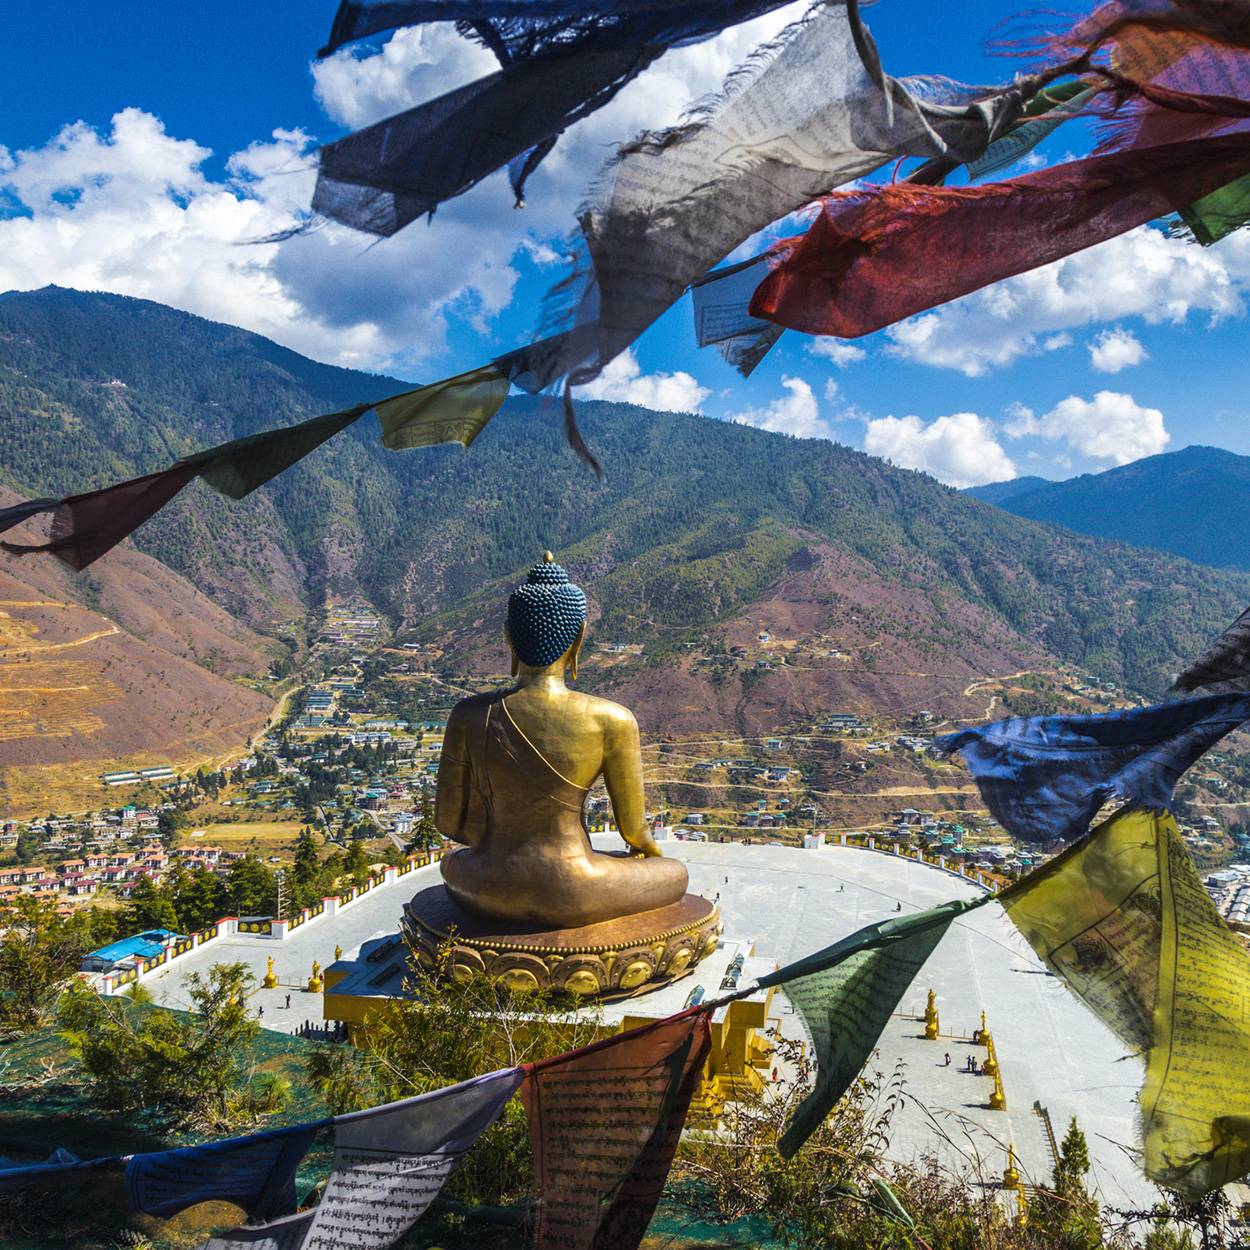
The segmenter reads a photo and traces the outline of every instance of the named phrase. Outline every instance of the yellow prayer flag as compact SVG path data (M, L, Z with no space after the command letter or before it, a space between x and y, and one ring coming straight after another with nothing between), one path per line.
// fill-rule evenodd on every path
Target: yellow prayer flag
M493 365L489 365L400 395L374 405L382 427L382 445L392 451L458 441L467 449L506 399L510 386L508 379Z
M1047 965L1131 1047L1144 1053L1147 1071L1141 1096L1143 1170L1151 1180L1194 1198L1250 1172L1250 953L1222 920L1199 880L1170 813L1132 808L1099 825L1089 837L999 896L1006 911Z

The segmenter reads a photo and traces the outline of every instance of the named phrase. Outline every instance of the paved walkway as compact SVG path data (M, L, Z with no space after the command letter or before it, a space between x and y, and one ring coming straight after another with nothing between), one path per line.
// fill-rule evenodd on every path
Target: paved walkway
M922 1016L928 989L935 990L942 1032L970 1038L984 1009L999 1059L1008 1111L988 1110L991 1081L958 1070L970 1052L983 1061L986 1049L944 1037L937 1043L923 1041L918 1021L896 1017L881 1039L876 1067L888 1075L903 1061L907 1098L892 1135L894 1156L909 1160L934 1151L948 1164L993 1181L1001 1179L1008 1143L1014 1144L1023 1181L1049 1182L1052 1161L1042 1122L1033 1108L1034 1100L1048 1110L1057 1141L1061 1141L1074 1114L1089 1144L1094 1184L1107 1204L1124 1207L1154 1200L1158 1193L1141 1176L1131 1155L1137 1139L1137 1093L1143 1073L1139 1060L1126 1058L1123 1046L1042 964L998 905L993 903L955 922L900 1005L905 1013ZM735 844L666 842L664 850L688 862L692 891L720 899L727 935L754 934L757 954L785 965L867 924L899 914L925 909L950 899L975 897L983 891L957 876L901 857L834 845L817 850ZM787 1036L802 1036L801 1020L783 1004L775 1008Z
M142 980L157 1001L172 1007L189 1008L184 982L191 972L204 973L211 965L236 961L246 962L259 979L266 974L268 957L274 958L274 971L282 985L273 990L258 990L250 1000L267 1028L292 1033L309 1020L320 1026L323 1016L321 995L309 993L306 988L314 959L324 969L334 962L336 944L349 953L371 937L395 933L404 903L415 893L441 880L437 864L412 871L393 883L378 886L349 905L336 916L317 918L296 929L285 941L255 935L235 934L212 942Z

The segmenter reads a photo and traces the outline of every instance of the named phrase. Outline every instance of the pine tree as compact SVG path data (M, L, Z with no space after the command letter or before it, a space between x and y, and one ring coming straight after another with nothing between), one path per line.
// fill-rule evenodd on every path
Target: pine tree
M433 808L432 804L426 803L423 808L420 820L413 829L411 837L404 852L410 854L416 851L428 850L436 848L442 844L442 838L435 825Z
M1063 1196L1075 1196L1078 1192L1084 1194L1084 1176L1091 1170L1086 1140L1073 1115L1068 1130L1061 1144L1059 1161L1054 1170L1054 1183L1056 1192Z

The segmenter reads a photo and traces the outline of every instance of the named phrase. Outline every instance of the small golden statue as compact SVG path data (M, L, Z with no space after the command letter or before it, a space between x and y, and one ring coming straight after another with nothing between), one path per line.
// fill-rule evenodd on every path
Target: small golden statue
M930 988L924 1015L925 1026L924 1037L928 1040L936 1040L939 1035L939 1018L934 991Z
M278 980L274 972L274 959L270 955L268 962L267 974L262 981L262 987L266 989L272 989L277 987Z
M320 974L321 969L319 963L314 960L312 966L312 974L308 983L308 991L315 993L320 993L323 989L323 983Z
M1004 1170L1002 1183L1004 1189L1021 1189L1020 1175L1014 1161L1014 1146L1009 1144L1009 1157L1007 1166Z
M341 945L336 944L335 953L334 957L336 962L342 960L342 950Z
M510 598L506 630L516 683L507 689L466 699L453 708L445 732L436 788L435 825L444 837L463 846L439 861L446 891L426 890L407 906L408 939L428 966L440 939L455 933L453 975L483 970L516 990L554 984L580 995L636 987L649 980L671 979L714 948L721 929L715 904L686 893L689 878L684 863L663 856L646 823L639 731L632 713L616 703L570 690L585 632L586 597L547 551ZM590 786L602 775L626 849L615 853L594 851L585 826L584 807Z

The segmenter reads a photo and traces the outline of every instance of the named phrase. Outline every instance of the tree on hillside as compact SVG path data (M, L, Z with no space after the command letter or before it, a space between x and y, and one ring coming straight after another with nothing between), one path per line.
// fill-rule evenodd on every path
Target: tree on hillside
M244 916L276 915L277 905L277 884L273 874L263 862L253 855L249 855L233 864L229 878L228 893L231 907L235 915Z
M208 868L200 867L189 873L179 867L166 884L165 891L170 897L178 919L179 933L195 933L225 915L229 909L229 898L226 883Z
M176 809L172 810L161 810L158 815L158 831L164 844L168 847L174 846L184 836L184 832L190 825L190 820L185 812Z
M155 887L150 878L143 876L135 884L126 913L125 925L128 933L137 933L152 929L163 929L178 932L178 917L170 898Z
M0 942L0 1023L9 1028L28 1029L38 1025L54 999L78 970L90 936L84 925L69 928L58 914L54 904L19 895L0 923L4 934Z
M292 909L297 911L314 905L323 895L328 882L324 880L324 870L320 855L319 840L310 827L306 826L301 829L296 845L293 867L287 878L289 884Z
M405 848L405 852L410 854L416 851L430 850L442 845L442 837L435 826L432 803L425 803L420 819L413 829L409 842Z
M252 1065L251 1046L260 1026L250 1017L246 999L255 979L245 963L212 966L204 977L192 972L185 985L194 1010L190 1013L136 1007L119 998L106 999L84 985L74 985L61 1001L60 1016L71 1050L78 1056L95 1098L107 1108L117 1110L155 1109L171 1127L229 1129L237 1118L251 1118L266 1095L246 1082Z
M1087 1141L1073 1116L1060 1148L1059 1158L1053 1173L1052 1188L1037 1187L1030 1205L1030 1220L1046 1233L1048 1244L1068 1250L1093 1250L1103 1244L1099 1205L1087 1190L1084 1179L1090 1169Z
M1070 1120L1070 1126L1061 1144L1059 1161L1054 1169L1053 1181L1056 1193L1065 1198L1078 1190L1084 1195L1084 1178L1091 1168L1086 1140L1073 1115Z
M32 829L28 828L19 831L16 847L17 860L23 864L30 864L37 854L40 844L40 838L38 833Z
M369 858L362 841L354 839L350 844L343 862L343 870L346 875L350 876L354 884L362 887L368 879L370 864Z

